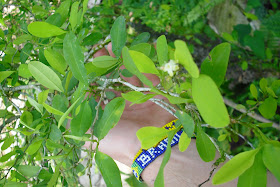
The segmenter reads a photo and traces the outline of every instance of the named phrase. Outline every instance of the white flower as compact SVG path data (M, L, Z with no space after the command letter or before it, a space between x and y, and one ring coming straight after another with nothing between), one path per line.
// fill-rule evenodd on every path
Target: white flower
M170 60L169 62L164 64L160 69L166 72L167 72L171 77L175 74L173 73L179 69L179 66L177 64L178 62L174 60Z

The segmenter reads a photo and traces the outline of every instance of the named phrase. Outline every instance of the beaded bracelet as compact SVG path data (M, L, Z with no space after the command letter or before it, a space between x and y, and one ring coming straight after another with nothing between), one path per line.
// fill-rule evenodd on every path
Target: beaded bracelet
M140 175L147 166L159 156L165 152L167 148L168 140L168 138L166 137L156 145L146 150L144 149L140 149L138 153L136 155L133 161L133 163L131 167L134 175L137 179L137 180L141 182L143 181ZM177 144L178 144L180 137L183 131L181 128L174 136L171 142L171 147L172 147ZM172 130L175 129L175 122L178 120L174 120L170 122L162 127L168 130Z

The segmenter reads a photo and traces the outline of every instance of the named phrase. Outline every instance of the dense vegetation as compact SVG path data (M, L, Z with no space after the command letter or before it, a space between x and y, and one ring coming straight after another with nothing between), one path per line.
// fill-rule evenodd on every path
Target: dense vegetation
M165 105L165 109L179 119L172 134L160 131L150 134L151 127L143 128L138 134L143 147L149 148L166 136L170 140L177 130L183 127L185 135L180 138L179 146L181 151L186 151L190 137L196 136L199 155L206 162L214 160L216 148L221 156L215 163L215 168L229 157L231 164L225 164L213 178L213 184L223 184L239 176L238 186L249 186L248 181L254 181L260 186L266 186L266 178L267 168L280 181L280 134L279 130L280 114L280 61L280 3L276 0L250 0L246 1L210 0L165 0L159 1L105 0L100 4L88 9L88 0L80 1L69 0L61 1L2 0L0 3L2 16L0 20L0 59L0 92L2 105L0 112L0 186L54 186L58 184L65 186L77 186L79 175L90 175L90 169L94 156L102 173L109 173L105 180L108 186L112 179L117 184L121 185L120 174L112 158L96 149L87 150L83 148L84 142L99 143L120 119L126 100L136 104L144 103L149 100ZM111 42L116 57L106 56L93 58L94 54ZM121 77L130 77L134 75L148 88L142 89L124 81ZM159 77L161 83L156 86L142 73L150 73ZM89 161L86 166L82 165L81 150L87 152ZM162 94L172 105L152 97ZM155 184L160 187L164 179L158 175ZM109 88L123 92L118 98ZM101 107L101 102L108 103L103 111ZM135 184L134 178L129 178L128 183ZM71 118L70 127L67 129L67 120ZM165 162L169 157L171 152L167 152ZM110 175L111 170L118 171ZM149 140L148 135L155 137ZM125 69L120 68L124 64Z

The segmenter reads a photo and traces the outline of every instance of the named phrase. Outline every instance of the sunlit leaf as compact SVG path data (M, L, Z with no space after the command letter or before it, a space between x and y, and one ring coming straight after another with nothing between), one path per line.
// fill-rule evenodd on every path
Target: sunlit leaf
M279 182L280 182L280 157L279 159L280 151L280 147L270 144L266 144L263 149L263 160L264 164L269 171L276 177Z
M147 149L155 145L163 139L166 138L168 131L169 130L157 127L149 126L151 127L144 127L138 130L136 134L137 137L141 143L141 148L143 149Z
M33 22L28 25L28 31L33 35L37 37L43 38L47 38L49 37L61 35L67 32L54 25L50 24L46 22L42 22L36 21L37 22Z
M165 35L161 35L157 40L157 55L159 63L160 66L167 62L168 62L168 47Z
M125 46L126 40L126 30L125 19L122 15L115 20L115 21L111 29L110 33L112 45L112 50L114 54L118 57L121 55L122 48Z

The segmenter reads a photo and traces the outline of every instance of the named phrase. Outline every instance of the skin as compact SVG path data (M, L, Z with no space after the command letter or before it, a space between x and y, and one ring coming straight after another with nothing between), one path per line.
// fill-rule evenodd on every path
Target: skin
M108 134L104 139L100 141L99 150L107 154L114 159L130 167L132 165L134 157L141 147L140 143L136 136L136 132L143 127L150 126L161 127L176 118L170 114L170 113L150 101L138 105L128 106L132 103L126 101L125 109L119 122ZM195 140L192 140L188 148L185 152L181 152L178 150L178 146L174 146L171 151L171 156L169 161L164 170L165 186L186 186L188 187L197 186L208 179L210 171L214 168L212 166L215 160L207 163L201 160L200 156L198 155L195 143ZM154 182L158 172L163 156L161 155L147 167L144 170L141 175L144 181L150 186L154 186ZM109 55L113 56L111 42L107 47L108 51L104 48L97 52L94 57L105 55ZM135 76L130 78L121 77L126 81L136 86L141 86L140 82ZM268 186L277 186L277 180L268 172ZM145 74L156 86L159 82L159 80L155 75ZM228 183L218 186L224 186L229 187L237 186L237 179L236 179ZM213 186L210 181L203 185L204 187ZM216 159L220 157L218 151L216 154ZM90 145L88 142L85 145L88 149ZM115 93L119 96L120 96L120 93Z

